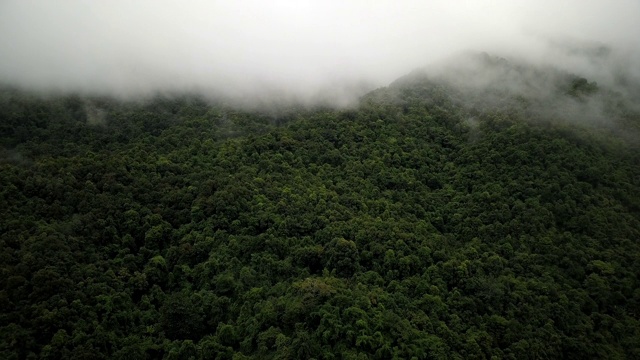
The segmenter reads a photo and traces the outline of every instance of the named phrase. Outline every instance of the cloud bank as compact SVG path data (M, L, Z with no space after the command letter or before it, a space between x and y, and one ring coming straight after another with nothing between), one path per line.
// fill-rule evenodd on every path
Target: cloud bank
M238 98L254 99L266 96L307 101L320 98L345 103L364 90L385 85L415 68L441 60L453 53L469 50L521 58L534 63L549 64L595 74L603 79L616 77L615 71L638 77L640 41L640 1L632 0L445 1L359 0L349 1L263 0L231 1L111 0L107 1L59 0L54 1L7 0L0 2L0 82L38 90L80 91L124 96L145 95L158 91L198 91Z

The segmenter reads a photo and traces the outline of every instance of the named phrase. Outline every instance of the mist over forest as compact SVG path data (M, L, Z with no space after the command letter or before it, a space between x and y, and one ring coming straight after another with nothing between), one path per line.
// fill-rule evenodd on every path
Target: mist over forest
M301 1L15 1L0 1L0 359L640 359L640 70L640 2L636 1Z
M505 1L374 1L275 1L267 4L261 1L190 1L188 5L170 1L113 1L97 3L73 0L51 2L34 0L18 1L8 0L0 5L0 81L33 90L52 91L71 91L124 97L153 95L158 92L197 92L247 103L290 100L312 103L323 102L342 106L352 104L367 91L383 86L412 70L443 61L461 51L483 52L540 66L550 65L601 82L613 83L621 77L639 79L640 57L637 35L640 31L640 4L636 1L565 1L559 4L553 1L519 2Z

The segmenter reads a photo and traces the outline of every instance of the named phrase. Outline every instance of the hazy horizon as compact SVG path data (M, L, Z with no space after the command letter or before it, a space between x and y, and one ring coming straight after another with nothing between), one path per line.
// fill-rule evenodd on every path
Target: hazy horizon
M283 1L264 2L260 1L114 1L102 2L61 0L57 1L2 1L0 9L0 82L35 90L75 91L124 96L144 95L158 91L195 91L251 100L292 99L309 102L320 100L341 104L347 103L365 90L383 86L414 69L440 62L453 54L465 51L479 51L590 74L603 81L621 71L638 78L640 59L640 1L544 1L526 2L504 1Z

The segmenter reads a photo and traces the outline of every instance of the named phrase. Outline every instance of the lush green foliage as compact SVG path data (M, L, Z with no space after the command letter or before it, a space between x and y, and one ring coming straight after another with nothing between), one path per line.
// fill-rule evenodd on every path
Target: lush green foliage
M529 122L527 112L518 107L479 110L460 105L460 96L454 89L422 80L376 91L365 97L357 110L289 110L278 115L242 112L189 97L130 103L75 96L39 98L14 90L3 90L0 111L0 140L5 149L0 164L0 312L0 357L4 359L39 358L140 358L329 359L640 358L640 160L637 147L604 128L561 122ZM599 89L578 79L569 88L570 95L586 97Z

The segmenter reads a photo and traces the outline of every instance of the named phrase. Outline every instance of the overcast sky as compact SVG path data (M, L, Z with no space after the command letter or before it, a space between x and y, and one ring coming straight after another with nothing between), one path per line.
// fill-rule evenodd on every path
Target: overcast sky
M500 55L523 57L535 62L579 63L576 56L557 50L567 44L583 46L611 45L624 61L636 64L640 42L640 0L590 0L480 1L324 0L260 1L76 0L0 0L0 81L43 89L92 90L123 94L143 93L160 89L183 90L213 90L236 96L251 96L264 91L309 97L324 89L365 82L371 86L383 86L407 72L463 50L484 51Z

